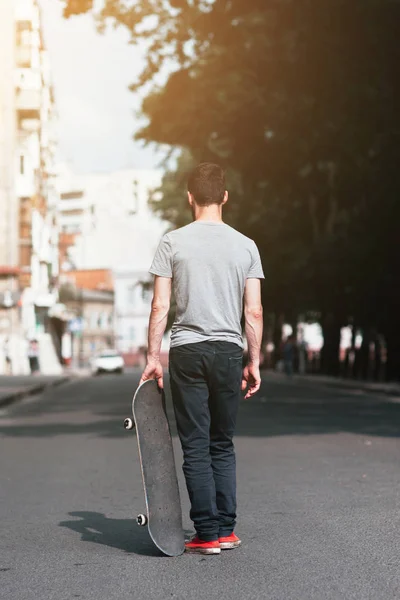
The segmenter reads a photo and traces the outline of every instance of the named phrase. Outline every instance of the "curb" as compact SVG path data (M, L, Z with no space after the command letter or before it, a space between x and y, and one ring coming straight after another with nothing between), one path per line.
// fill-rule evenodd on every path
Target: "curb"
M332 384L325 382L320 382L319 386L320 385L325 385L333 387L337 387L341 389L357 391L360 391L371 394L385 395L391 397L400 396L400 390L393 388L378 387L374 388L370 387L367 385L357 385L347 384L344 382L340 381L338 382L333 382Z
M47 389L61 385L71 380L71 377L61 377L54 381L47 383L42 383L30 386L24 389L17 392L10 392L10 394L1 398L0 399L0 409L26 397L45 391Z

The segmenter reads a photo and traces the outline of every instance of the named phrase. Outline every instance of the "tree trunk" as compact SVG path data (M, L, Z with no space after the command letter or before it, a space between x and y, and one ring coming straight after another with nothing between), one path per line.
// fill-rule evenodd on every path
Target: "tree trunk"
M339 372L340 364L339 354L340 350L341 330L341 323L331 312L325 316L322 322L324 344L321 353L321 370L325 375L338 376Z
M400 380L400 338L396 330L395 324L393 324L393 328L386 336L387 354L386 377L388 381L396 381Z
M363 337L361 346L359 352L359 371L357 375L359 375L361 379L366 380L368 379L369 372L370 354L370 344L371 338L369 329L365 327L363 331Z
M381 335L376 334L375 338L374 361L374 366L373 377L374 381L382 381L382 344Z
M283 326L284 322L284 314L275 314L274 324L273 329L273 342L274 346L273 359L273 368L275 368L276 364L281 358L282 333Z

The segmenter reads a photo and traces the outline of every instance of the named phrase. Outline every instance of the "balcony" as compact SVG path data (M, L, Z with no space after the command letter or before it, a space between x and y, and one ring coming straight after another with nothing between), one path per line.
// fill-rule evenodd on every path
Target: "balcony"
M18 113L20 121L27 120L40 120L41 104L41 91L32 89L17 89L16 98L16 106Z
M29 177L29 175L25 175L17 174L16 181L16 193L19 198L31 198L35 193L36 189L35 182L35 178L32 173Z
M72 200L68 201L60 200L58 207L60 213L66 216L76 214L83 214L87 206L87 199L81 200ZM78 212L75 211L80 211Z
M28 26L32 29L38 29L40 22L40 16L38 8L36 4L33 0L18 0L18 2L15 2L15 17L17 22L17 26Z
M61 232L59 235L59 243L60 247L67 248L74 245L76 240L77 235L78 234L74 233Z
M21 289L29 288L31 285L31 275L30 271L31 270L27 271L21 269L21 272L19 278L19 285Z
M30 69L32 66L32 51L30 46L18 46L16 49L16 64L17 68L24 69Z
M26 68L21 67L16 70L14 76L16 90L42 90L42 80L40 70L36 69Z
M26 134L30 134L37 133L39 132L41 128L41 124L39 120L36 118L25 118L21 121L20 126L20 131Z

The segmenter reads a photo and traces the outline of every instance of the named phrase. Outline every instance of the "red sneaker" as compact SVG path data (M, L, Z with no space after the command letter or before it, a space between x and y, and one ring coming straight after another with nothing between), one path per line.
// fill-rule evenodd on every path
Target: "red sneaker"
M241 541L233 532L230 536L222 537L219 538L220 548L223 550L236 548L240 546L241 545Z
M219 540L211 541L205 541L201 540L197 535L193 539L185 543L185 548L186 552L192 553L209 554L209 555L214 554L220 554L221 550Z

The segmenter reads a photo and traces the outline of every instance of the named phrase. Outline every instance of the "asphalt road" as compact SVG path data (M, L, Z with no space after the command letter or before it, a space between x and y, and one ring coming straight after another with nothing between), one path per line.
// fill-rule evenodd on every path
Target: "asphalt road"
M0 597L5 600L71 600L75 598L99 600L223 599L270 600L379 600L400 599L400 403L373 395L267 378L257 399L242 403L237 437L239 521L237 531L244 543L241 548L208 558L193 554L171 559L159 555L150 542L146 530L135 525L134 517L144 509L144 503L135 436L122 428L123 418L129 415L131 397L138 376L126 375L73 381L0 411ZM186 492L182 485L185 530L191 530ZM176 444L178 466L182 460Z

